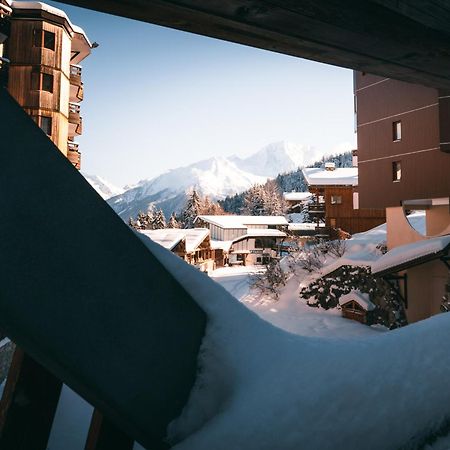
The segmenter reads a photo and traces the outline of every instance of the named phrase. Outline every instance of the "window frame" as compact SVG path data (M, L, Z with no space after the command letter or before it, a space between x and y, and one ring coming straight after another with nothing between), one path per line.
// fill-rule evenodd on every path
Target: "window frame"
M55 92L54 91L54 76L55 75L44 72L41 72L40 75L40 90L51 93ZM51 90L45 88L45 84L44 80L46 77L50 77L48 78L51 79Z
M392 138L393 142L398 142L402 140L402 124L401 120L397 121L392 122Z
M38 124L41 129L45 134L51 138L52 137L52 133L53 121L51 116L44 116L40 115L38 120ZM45 120L48 120L48 131L46 128L45 129L43 125Z
M392 181L395 182L400 182L402 178L402 169L401 160L397 160L392 162Z
M330 201L332 205L341 205L342 203L342 195L331 195L330 197Z

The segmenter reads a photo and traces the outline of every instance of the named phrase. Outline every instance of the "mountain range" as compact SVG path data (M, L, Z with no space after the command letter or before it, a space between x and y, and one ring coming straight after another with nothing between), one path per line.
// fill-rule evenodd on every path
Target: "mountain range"
M186 200L187 193L194 188L202 195L217 200L245 191L254 184L263 183L269 178L273 178L282 173L292 171L298 168L312 163L321 158L322 154L312 147L284 141L270 144L254 154L244 158L234 155L230 157L214 157L183 167L170 170L156 177L141 181L133 187L128 189L116 188L98 176L83 175L119 215L122 219L127 220L131 216L135 217L139 211L146 211L152 203L157 208L161 208L168 219L173 211L178 212L183 208Z

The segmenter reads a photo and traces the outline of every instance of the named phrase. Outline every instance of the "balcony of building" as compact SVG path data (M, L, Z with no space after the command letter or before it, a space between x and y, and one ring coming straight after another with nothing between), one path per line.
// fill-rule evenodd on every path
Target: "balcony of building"
M79 144L75 142L71 141L68 141L67 147L67 157L72 164L73 164L76 169L80 170L81 166L81 155L79 151Z
M82 134L82 118L80 114L80 104L71 102L69 104L69 137L73 138L74 137Z
M83 83L81 79L82 74L82 70L81 66L75 65L70 65L70 102L74 102L77 103L83 100L84 93L83 92Z

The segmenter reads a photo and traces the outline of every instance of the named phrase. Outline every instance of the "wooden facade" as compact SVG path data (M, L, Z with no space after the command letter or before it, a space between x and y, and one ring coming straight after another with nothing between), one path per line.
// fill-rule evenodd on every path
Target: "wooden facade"
M81 157L75 138L82 134L82 122L79 103L83 98L81 75L81 68L73 64L90 53L90 44L84 35L80 38L79 30L74 30L64 13L55 9L49 9L44 5L27 3L24 7L15 6L9 19L10 25L9 35L5 45L5 53L10 61L7 87L10 93L78 170L81 166ZM80 51L80 46L85 48Z
M366 231L383 223L386 221L385 209L360 209L355 207L355 197L358 193L358 188L353 186L331 185L325 186L310 186L310 191L318 198L323 198L323 203L317 203L318 209L314 213L314 204L312 215L324 220L326 232L332 238L337 237L337 230L341 230L346 233L353 234Z
M354 77L355 109L357 124L359 187L360 207L365 208L380 208L400 206L403 201L419 199L449 197L450 191L450 97L447 92L372 75L355 72ZM399 122L401 126L401 135L398 140L393 134L393 125ZM395 164L400 164L401 178L395 179L393 172Z

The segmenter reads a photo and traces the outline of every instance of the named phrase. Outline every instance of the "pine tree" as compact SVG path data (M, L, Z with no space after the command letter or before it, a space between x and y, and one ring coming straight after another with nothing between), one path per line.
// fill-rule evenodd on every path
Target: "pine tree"
M244 200L244 212L250 215L258 216L259 215L264 215L265 199L265 193L264 189L262 185L254 185L249 189L245 195Z
M183 228L194 228L194 221L196 217L202 213L202 202L199 195L194 188L187 200L186 205L182 213Z
M180 225L176 218L175 213L172 213L172 214L169 220L168 225L169 228L180 228Z
M162 229L166 228L166 220L162 210L160 209L154 213L151 223L151 225L152 229L156 230L157 229Z

